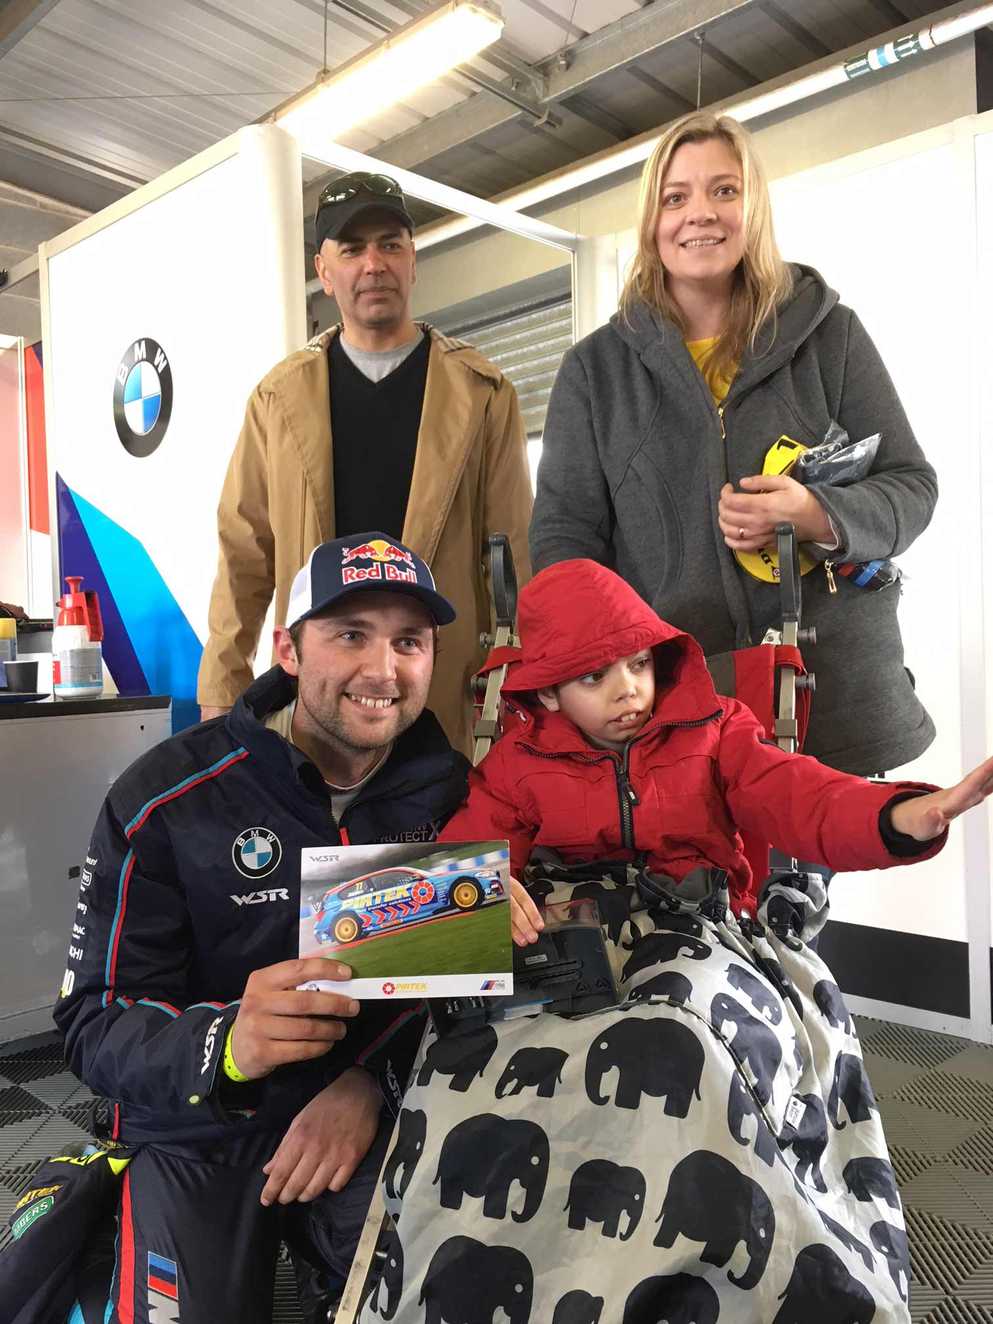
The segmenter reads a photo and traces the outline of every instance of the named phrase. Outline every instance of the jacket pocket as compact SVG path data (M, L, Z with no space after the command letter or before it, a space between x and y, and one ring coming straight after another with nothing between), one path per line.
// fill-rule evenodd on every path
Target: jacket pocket
M682 520L677 503L663 474L642 449L635 457L612 495L614 510L617 571L653 602L671 591L681 578L685 559L685 545Z
M534 795L541 808L541 826L534 844L550 847L589 847L599 834L591 828L588 777L588 768L574 770L556 767L552 769L544 770L535 778ZM523 794L528 795L531 778L524 778L521 787Z

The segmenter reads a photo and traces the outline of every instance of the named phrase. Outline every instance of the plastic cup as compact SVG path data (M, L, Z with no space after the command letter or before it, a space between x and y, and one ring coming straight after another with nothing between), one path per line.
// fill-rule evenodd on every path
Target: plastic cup
M7 661L2 664L6 679L6 692L36 693L38 665L37 661L22 661Z

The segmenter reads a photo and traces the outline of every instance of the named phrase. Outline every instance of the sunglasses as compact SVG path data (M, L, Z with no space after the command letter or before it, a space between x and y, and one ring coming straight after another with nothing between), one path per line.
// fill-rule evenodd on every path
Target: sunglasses
M342 177L326 186L320 195L317 208L318 213L327 206L338 204L348 201L364 192L386 197L396 197L403 201L403 194L397 181L383 174L364 172L356 172Z

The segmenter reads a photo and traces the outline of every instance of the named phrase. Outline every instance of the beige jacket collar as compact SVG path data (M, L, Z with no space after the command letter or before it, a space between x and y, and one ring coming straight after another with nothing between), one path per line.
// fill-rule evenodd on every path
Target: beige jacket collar
M475 439L472 429L474 397L483 379L495 385L500 379L499 370L464 342L448 337L426 324L418 324L432 339L418 441L402 541L430 564ZM329 366L327 350L332 338L342 330L339 324L315 337L304 347L311 354L302 361L300 378L281 394L286 425L298 451L303 474L311 488L323 540L335 537ZM370 463L370 476L374 481L375 465Z

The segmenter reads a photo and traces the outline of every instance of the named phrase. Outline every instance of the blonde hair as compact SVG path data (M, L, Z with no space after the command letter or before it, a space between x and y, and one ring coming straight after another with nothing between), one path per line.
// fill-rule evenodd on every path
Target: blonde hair
M735 272L727 324L707 358L706 366L720 374L733 372L746 348L754 350L760 330L767 326L774 337L776 313L793 291L793 275L782 259L775 238L766 178L749 133L734 119L698 110L678 119L662 134L643 170L639 200L638 247L622 291L619 309L628 318L634 302L641 300L673 322L685 335L686 321L666 287L664 267L657 251L656 232L662 201L662 187L674 155L682 145L716 139L725 143L735 155L742 169L744 247L742 260Z

